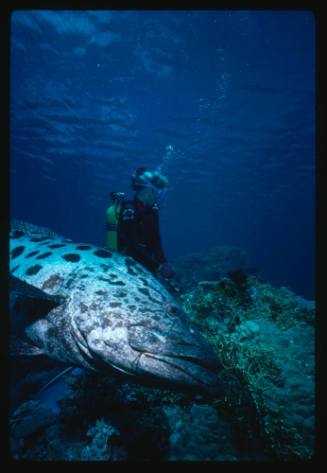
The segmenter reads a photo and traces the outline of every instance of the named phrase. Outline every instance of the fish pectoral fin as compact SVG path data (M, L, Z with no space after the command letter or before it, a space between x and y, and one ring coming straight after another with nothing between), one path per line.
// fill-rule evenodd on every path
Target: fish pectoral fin
M12 336L10 340L10 354L12 357L29 356L36 356L45 355L45 354L44 350L24 340Z
M10 275L10 313L12 325L14 329L16 328L22 330L28 325L46 316L49 311L65 302L65 297L58 295L51 295L39 289L12 275Z

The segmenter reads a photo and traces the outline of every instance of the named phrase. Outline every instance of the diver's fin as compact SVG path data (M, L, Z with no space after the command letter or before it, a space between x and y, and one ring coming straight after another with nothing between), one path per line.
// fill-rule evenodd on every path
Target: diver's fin
M51 310L65 301L64 297L57 295L50 295L12 275L10 275L10 314L12 327L16 333L23 330L26 326L43 317Z

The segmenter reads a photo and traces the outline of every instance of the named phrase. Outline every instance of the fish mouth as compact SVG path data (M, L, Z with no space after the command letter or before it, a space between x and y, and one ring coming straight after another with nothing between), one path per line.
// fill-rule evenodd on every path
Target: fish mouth
M221 391L222 386L219 377L219 372L222 366L218 363L214 364L203 359L200 359L185 355L173 356L161 355L149 352L144 352L142 355L142 362L141 364L149 370L153 365L157 368L151 373L159 372L160 377L164 380L165 379L171 383L178 385L197 388L202 388L207 391Z
M217 394L221 392L222 386L218 376L220 365L214 367L212 363L206 363L206 361L193 358L186 355L176 356L161 355L154 353L137 351L134 363L130 366L110 362L109 365L117 374L127 375L131 378L142 380L147 384L168 387L185 388L199 390Z
M97 333L91 332L88 337L87 352L91 364L98 368L102 366L106 369L111 368L117 374L129 375L130 380L154 386L171 389L204 392L216 395L222 394L223 388L219 376L222 366L210 346L194 331L187 326L177 329L169 328L168 333L163 331L157 326L146 327L140 324L129 325L128 330L122 332L123 337L114 344L108 342L104 336L102 340Z
M167 381L171 384L187 386L189 388L193 387L208 390L220 391L222 387L219 378L219 373L222 368L221 364L209 346L200 338L192 335L188 340L183 339L180 334L169 334L169 338L164 338L160 333L157 337L155 332L151 331L148 339L145 335L143 330L141 339L131 336L129 338L130 347L137 353L137 371L142 374L160 379L164 382Z

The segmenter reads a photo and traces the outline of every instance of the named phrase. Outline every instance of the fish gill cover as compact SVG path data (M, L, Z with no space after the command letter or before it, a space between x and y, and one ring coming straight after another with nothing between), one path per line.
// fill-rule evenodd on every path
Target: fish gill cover
M160 170L171 183L160 205L160 228L167 259L174 260L182 292L179 302L217 356L223 359L226 394L213 403L161 390L118 385L111 378L98 379L96 375L67 376L69 388L62 401L60 418L45 413L34 393L61 371L55 361L23 359L13 375L13 454L17 458L97 460L164 459L165 460L307 459L313 457L314 215L315 215L315 19L311 11L184 10L14 10L11 17L10 83L10 179L11 217L49 230L22 243L22 226L12 235L12 274L28 283L42 281L42 288L49 295L64 287L68 295L76 283L76 275L86 257L99 263L101 278L110 280L116 294L125 294L109 267L113 259L105 248L104 214L112 191L131 193L131 175L140 166ZM62 273L44 269L55 265L59 254ZM109 309L117 314L121 309L118 298ZM103 285L110 284L101 279L98 298L105 298ZM126 419L132 419L133 431L129 432ZM136 310L137 304L130 303L130 311Z

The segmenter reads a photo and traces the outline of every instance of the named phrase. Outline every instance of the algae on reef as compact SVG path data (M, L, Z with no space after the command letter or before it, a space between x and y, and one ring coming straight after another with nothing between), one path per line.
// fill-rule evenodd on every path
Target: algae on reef
M235 417L240 424L234 427L246 435L259 431L266 440L266 445L276 459L287 460L297 459L304 460L312 459L314 452L315 369L314 350L315 303L294 295L288 288L276 288L267 283L261 282L253 275L231 273L215 282L200 282L195 290L183 296L184 305L193 321L198 324L202 334L214 348L225 368L221 375L227 385L227 391L224 401L217 400L216 405L235 423Z

